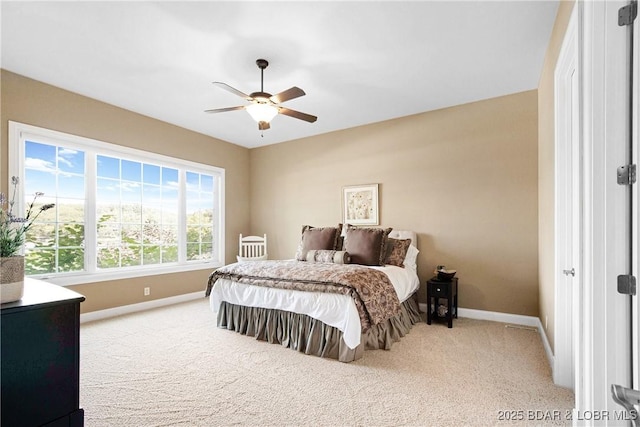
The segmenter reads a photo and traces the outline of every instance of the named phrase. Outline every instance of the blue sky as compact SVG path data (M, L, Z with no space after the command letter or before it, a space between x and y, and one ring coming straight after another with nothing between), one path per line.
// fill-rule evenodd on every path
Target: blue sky
M99 155L97 155L97 198L99 202L113 203L119 201L127 203L142 203L146 205L178 204L178 170L147 163ZM25 143L25 178L22 182L27 199L36 192L46 193L41 202L48 202L47 196L52 197L57 194L57 203L65 199L70 203L84 201L85 156L83 152L30 141ZM214 177L187 171L186 175L188 212L213 207Z

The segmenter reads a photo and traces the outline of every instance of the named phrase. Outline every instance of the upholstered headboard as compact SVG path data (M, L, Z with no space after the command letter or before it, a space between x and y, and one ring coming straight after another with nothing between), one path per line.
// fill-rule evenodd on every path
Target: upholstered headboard
M414 231L406 230L392 230L388 237L396 239L411 239L411 244L417 248L415 249L419 249L417 243L417 235Z

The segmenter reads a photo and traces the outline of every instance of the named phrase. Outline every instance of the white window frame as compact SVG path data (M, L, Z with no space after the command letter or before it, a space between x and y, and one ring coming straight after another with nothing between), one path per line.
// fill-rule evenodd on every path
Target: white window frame
M85 151L85 156L110 155L146 162L152 162L179 170L180 198L179 243L179 259L178 263L118 268L113 271L106 269L96 269L96 219L95 180L87 179L85 187L85 271L36 275L30 276L63 286L156 275L206 269L209 270L224 265L225 255L225 169L113 144L97 140L16 122L9 121L8 178L22 175L24 170L25 140L54 144ZM220 222L213 227L217 232L215 239L217 244L213 252L218 254L218 260L186 260L186 248L184 240L186 236L186 193L186 185L185 168L188 171L217 176L219 184L217 190L217 202ZM95 162L85 160L87 166L85 173L89 176L96 177ZM17 208L23 212L25 203L21 191L16 202Z

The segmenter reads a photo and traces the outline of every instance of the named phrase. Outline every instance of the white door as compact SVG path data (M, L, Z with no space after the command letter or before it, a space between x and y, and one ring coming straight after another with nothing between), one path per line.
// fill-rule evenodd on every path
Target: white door
M555 384L569 388L575 389L574 331L578 326L576 320L580 304L575 302L579 297L579 286L581 275L581 189L580 106L580 85L578 56L577 7L575 7L572 14L562 46L554 75L556 132L555 137L555 173L556 177L555 200L555 244L556 250L555 273L555 335L553 378Z

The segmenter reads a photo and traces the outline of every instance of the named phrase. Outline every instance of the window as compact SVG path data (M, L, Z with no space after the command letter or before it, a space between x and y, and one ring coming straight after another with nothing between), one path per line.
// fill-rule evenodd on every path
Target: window
M70 284L212 267L222 265L224 256L224 169L154 154L26 125L10 122L10 175L22 177L17 199L18 207L22 212L36 192L43 192L44 196L38 198L36 208L41 204L54 203L56 207L43 213L26 236L25 253L25 271L28 276L51 279L58 284Z

